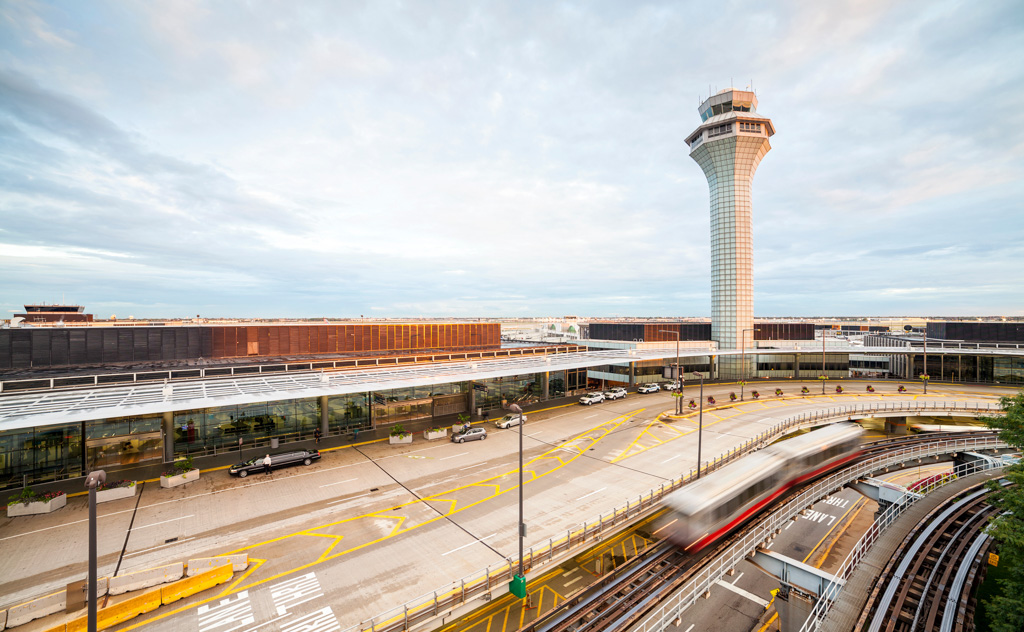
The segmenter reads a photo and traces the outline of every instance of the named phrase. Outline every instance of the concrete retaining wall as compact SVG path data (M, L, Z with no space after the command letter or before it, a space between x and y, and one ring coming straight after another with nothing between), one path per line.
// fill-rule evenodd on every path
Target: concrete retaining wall
M7 615L6 627L13 627L22 625L36 619L52 614L63 611L66 605L66 591L59 591L9 608Z
M6 627L7 615L7 611L0 611L0 631L3 631Z
M181 562L170 565L137 571L109 579L109 592L112 596L131 591L138 590L171 582L181 579L184 573L184 566Z
M231 564L225 563L203 573L187 578L166 586L160 589L161 601L165 605L220 584L227 582L232 578L233 573Z
M246 554L235 555L222 556L207 558L198 558L189 560L187 564L187 576L191 577L197 574L225 564L231 564L233 571L237 571L246 570L248 563Z

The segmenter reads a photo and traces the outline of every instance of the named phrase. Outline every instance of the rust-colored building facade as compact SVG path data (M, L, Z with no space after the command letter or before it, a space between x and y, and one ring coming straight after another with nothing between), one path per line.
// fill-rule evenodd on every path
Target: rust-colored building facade
M496 348L500 347L500 323L419 323L413 324L359 323L355 324L278 324L167 326L105 326L48 328L16 328L0 330L0 370L38 369L116 363L154 362L202 359L211 360L241 358L257 359L289 356L405 353L432 350L463 350Z

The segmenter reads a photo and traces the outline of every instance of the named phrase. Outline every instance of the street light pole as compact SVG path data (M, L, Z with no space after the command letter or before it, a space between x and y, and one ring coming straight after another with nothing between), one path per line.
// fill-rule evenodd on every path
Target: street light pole
M85 486L89 491L89 559L87 632L97 632L97 554L96 497L97 487L105 483L106 479L106 474L104 470L98 470L90 473L86 478Z
M526 533L526 527L524 522L523 487L523 434L522 411L520 406L514 403L508 406L509 410L518 415L519 419L519 522L518 526L519 532L519 560L518 573L510 583L510 592L520 599L526 598L526 585L523 560L524 556L524 540Z
M822 333L822 372L821 376L822 386L822 395L826 394L825 393L825 384L826 380L825 365L825 331L823 328Z
M747 368L745 362L745 333L749 331L752 332L756 332L757 328L746 328L741 331L741 375L740 379L741 387L741 396L740 400L743 401L745 392L745 381L748 374Z
M924 384L924 394L927 394L928 375L927 366L927 322L925 322L923 336L923 369L922 380Z
M674 334L676 337L676 378L679 384L679 387L676 399L675 413L678 415L682 413L683 385L682 373L681 369L679 348L680 340L680 332L668 330L659 330L660 333L665 333Z
M697 478L699 479L701 475L701 460L702 438L702 417L704 397L703 396L704 376L703 371L700 375L701 382L700 385L700 398L699 421L698 438L697 471Z

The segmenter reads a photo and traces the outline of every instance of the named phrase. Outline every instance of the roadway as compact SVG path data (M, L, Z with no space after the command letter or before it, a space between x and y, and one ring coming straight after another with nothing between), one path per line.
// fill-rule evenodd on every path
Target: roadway
M303 625L312 630L346 628L516 554L518 429L498 430L489 424L487 441L464 444L418 440L407 447L372 443L328 451L319 463L239 480L222 471L204 472L199 482L169 490L146 484L137 498L100 505L100 574L146 568L187 558L246 551L253 564L218 596L201 595L120 627L219 632L232 629L231 621L253 621L236 629L291 630ZM572 406L532 412L525 429L527 544L542 543L691 469L696 463L696 417L664 423L657 418L672 407L671 396L661 392L588 407ZM5 606L58 588L84 575L86 505L81 498L71 498L66 508L51 515L1 520L0 594ZM929 386L929 395L885 391L777 398L763 394L774 390L774 384L758 385L762 399L723 406L731 386L705 388L721 402L715 409L704 411L704 460L735 447L786 417L823 407L866 402L932 401L990 403L1011 389ZM738 569L735 590L721 589L736 601L737 619L721 629L750 629L750 609L771 597L754 573ZM825 520L801 527L792 555L836 522ZM28 632L53 625L48 621L24 626ZM781 388L796 390L797 385L786 381ZM828 516L834 516L839 506L828 506Z

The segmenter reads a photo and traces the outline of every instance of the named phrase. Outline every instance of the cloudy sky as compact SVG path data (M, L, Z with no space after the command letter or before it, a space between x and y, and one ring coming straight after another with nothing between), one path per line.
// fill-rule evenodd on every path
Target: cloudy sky
M1024 8L1020 1L641 2L105 2L0 2L0 306L6 318L27 302L76 302L98 317L358 317L591 315L710 316L708 187L683 140L701 122L695 108L710 90L751 85L778 131L754 181L755 307L756 315L1022 315L1024 303Z

